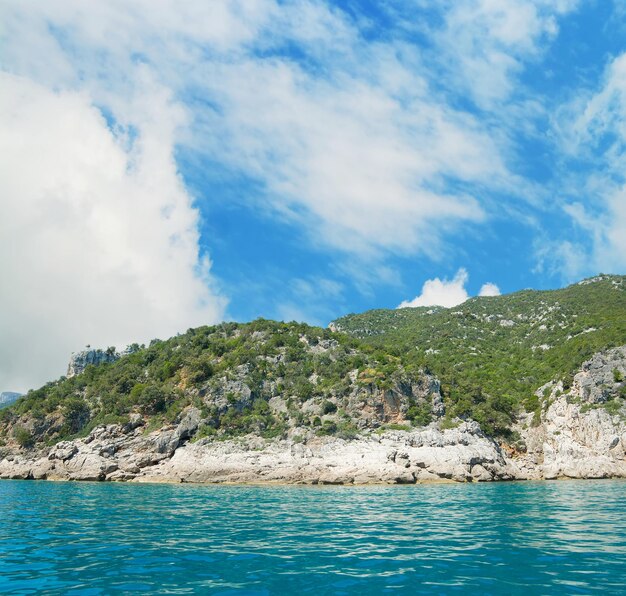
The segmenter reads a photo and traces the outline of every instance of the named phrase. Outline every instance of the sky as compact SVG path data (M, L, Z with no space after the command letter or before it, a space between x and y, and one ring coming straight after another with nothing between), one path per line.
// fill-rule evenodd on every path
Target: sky
M555 288L598 273L626 272L626 4L616 0L343 0L191 0L0 1L0 390L26 391L63 374L70 354L88 345L108 347L168 337L198 325L262 317L323 325L344 314L370 309L428 305L454 306L471 296Z

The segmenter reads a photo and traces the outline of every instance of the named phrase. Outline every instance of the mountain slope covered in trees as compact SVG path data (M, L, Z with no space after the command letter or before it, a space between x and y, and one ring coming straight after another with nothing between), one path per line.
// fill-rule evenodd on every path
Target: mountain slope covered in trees
M298 434L353 436L365 428L376 428L385 423L427 424L437 412L438 384L407 361L345 335L302 324L258 320L247 324L228 323L194 329L165 341L154 341L147 347L136 346L117 361L88 366L78 375L52 382L28 394L16 404L0 413L0 437L6 441L14 438L23 445L56 441L86 434L97 425L112 423L126 424L133 415L148 420L147 430L176 423L186 408L197 407L202 419L199 435L225 438L252 433L268 438Z
M331 323L331 328L346 333L371 345L399 354L419 368L431 371L441 379L448 415L475 419L489 432L501 432L510 426L520 408L532 412L541 406L535 390L553 379L562 379L566 389L571 381L571 376L592 354L608 348L626 344L626 276L600 275L559 290L545 291L526 290L502 296L473 298L454 308L424 307L389 310L381 309L345 316Z
M55 443L64 439L87 435L95 426L112 423L127 424L138 416L147 431L178 423L190 408L196 409L201 420L194 438L208 437L217 440L251 434L267 438L287 437L296 441L323 434L349 438L384 427L404 429L436 422L442 429L466 420L476 420L487 434L512 439L514 423L522 412L534 412L539 418L546 405L536 390L552 380L563 380L563 391L571 385L573 373L593 354L626 343L626 277L600 276L554 292L523 291L504 296L474 298L455 308L412 308L393 310L376 310L340 318L331 324L332 331L301 324L259 320L245 324L229 323L193 329L170 339L136 347L114 362L88 366L80 374L48 383L0 412L0 444L28 446ZM617 377L606 407L615 412L625 411L626 381Z

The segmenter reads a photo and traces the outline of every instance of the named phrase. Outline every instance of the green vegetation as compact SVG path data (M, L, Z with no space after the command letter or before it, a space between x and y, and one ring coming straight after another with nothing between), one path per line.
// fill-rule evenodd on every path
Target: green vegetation
M407 431L411 429L410 425L394 423L389 423L391 424L387 424L380 428L379 433L381 434L388 430Z
M328 400L325 400L322 405L322 413L325 414L331 414L337 411L337 405L332 402Z
M258 320L248 324L229 323L194 329L166 341L157 341L124 356L116 362L87 367L82 374L52 382L28 394L12 407L0 412L0 435L27 420L32 421L37 441L52 442L86 434L98 424L128 422L131 414L139 414L147 420L147 431L178 422L185 407L194 406L200 410L203 419L197 438L206 437L226 438L251 433L270 438L285 435L290 428L307 427L321 435L356 436L356 428L344 407L349 399L360 392L363 397L389 389L401 380L406 385L416 380L417 371L407 372L401 359L345 335L302 324ZM284 407L272 409L268 403L273 398L283 399ZM19 444L31 444L20 433Z
M423 402L417 403L412 400L407 411L407 418L416 426L426 426L433 420L432 411L430 404Z
M14 428L13 434L16 441L21 447L30 447L33 443L33 436L26 428L18 426L19 427Z
M344 333L298 324L259 320L246 324L227 323L194 329L165 341L154 340L148 347L138 347L115 362L87 367L81 375L57 380L31 392L10 407L0 411L0 441L14 441L23 447L85 435L98 424L125 423L138 414L145 420L145 432L178 423L191 405L201 412L201 424L194 438L217 440L252 433L269 438L312 434L354 438L362 428L403 428L427 425L436 418L431 397L431 374L441 379L445 411L437 410L442 428L453 428L466 418L478 421L485 432L514 440L511 425L520 411L533 412L532 424L539 424L551 392L538 397L534 391L551 380L562 379L565 390L571 385L574 373L593 353L626 343L626 277L605 276L560 290L546 292L524 291L506 296L475 298L453 309L423 308L372 311L339 319L333 326ZM613 370L614 395L603 407L617 414L626 398L626 386L621 371Z
M489 433L505 435L519 408L534 412L538 421L540 414L540 404L533 395L536 389L553 379L563 379L566 390L571 385L572 375L595 352L626 344L626 276L603 276L555 291L523 291L504 296L474 298L455 308L425 307L390 310L375 310L356 315L349 315L334 322L333 327L382 349L400 355L417 367L430 371L441 379L448 417L473 418ZM615 382L621 381L620 371L615 371Z

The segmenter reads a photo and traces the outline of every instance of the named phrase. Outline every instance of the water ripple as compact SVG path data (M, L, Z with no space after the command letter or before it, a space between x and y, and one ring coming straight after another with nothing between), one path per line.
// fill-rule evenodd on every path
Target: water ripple
M215 487L0 481L0 592L26 594L41 592L90 596L120 592L246 594L304 594L457 593L510 594L547 593L625 593L626 576L626 481L604 481L391 487Z

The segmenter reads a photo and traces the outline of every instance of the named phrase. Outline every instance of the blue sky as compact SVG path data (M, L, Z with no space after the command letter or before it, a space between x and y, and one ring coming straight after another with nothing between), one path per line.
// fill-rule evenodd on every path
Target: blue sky
M61 373L69 352L85 345L117 345L171 335L188 327L225 319L248 320L259 316L324 324L343 314L372 308L437 303L449 305L477 294L558 287L601 271L623 273L626 268L626 13L621 2L561 0L352 1L339 3L305 0L84 2L64 0L52 4L29 1L0 4L2 27L0 123L2 150L0 246L2 258L0 388L22 390Z

